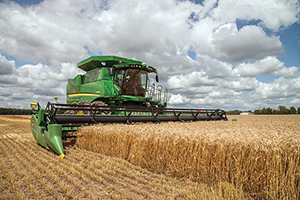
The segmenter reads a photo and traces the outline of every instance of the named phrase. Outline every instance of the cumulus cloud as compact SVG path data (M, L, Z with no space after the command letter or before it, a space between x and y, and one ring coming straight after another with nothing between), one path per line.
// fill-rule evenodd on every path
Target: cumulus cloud
M298 21L299 5L299 0L274 0L276 1L268 0L263 1L259 0L243 1L230 0L225 1L218 1L218 7L214 11L214 17L222 21L234 21L238 19L251 21L249 20L261 20L261 24L266 27L275 31L277 31L282 27L287 27L292 24Z
M186 104L188 101L189 100L185 97L179 94L175 94L177 95L171 95L170 100L169 98L169 102L171 105Z
M233 70L233 65L229 63L224 62L216 59L217 58L212 58L208 56L199 56L199 61L201 61L201 66L204 66L206 72L209 77L214 79L217 78L229 78L237 75L235 73Z
M286 78L295 78L300 76L300 71L298 67L293 66L291 67L283 67L279 70L274 72L274 75L281 76L282 76Z
M14 61L10 61L5 58L5 56L0 55L1 63L8 64L12 68L9 73L1 73L0 78L0 96L3 96L2 101L10 102L25 99L29 102L34 100L42 102L45 104L46 101L51 101L54 96L58 96L62 99L65 99L65 94L66 80L69 78L73 78L79 73L83 73L77 68L75 63L63 63L55 65L55 64L48 66L40 63L35 65L31 64L26 64L18 68L14 68ZM23 102L22 107L26 106ZM1 64L2 67L6 65Z
M254 60L262 58L273 55L276 56L284 54L284 50L278 36L268 37L261 27L255 26L245 26L240 30L238 31L235 23L223 25L215 31L212 43L214 47L214 53L217 58L221 60L235 62L241 62L245 60Z
M216 85L215 81L213 80L208 79L208 77L202 72L191 72L193 73L182 75L177 75L169 77L168 83L170 89L177 89L191 87L208 86L212 86Z
M300 7L297 0L269 1L219 1L215 0L205 1L201 4L196 4L190 1L166 0L141 1L137 0L128 1L118 0L111 1L103 0L64 0L47 0L35 5L23 7L11 1L0 2L0 29L5 31L0 32L0 106L7 106L12 105L25 107L31 101L37 101L44 102L52 100L52 96L59 96L61 102L65 102L65 88L68 78L72 78L83 71L77 70L76 63L92 55L116 55L140 60L158 68L161 84L165 87L170 89L169 104L175 106L194 106L234 108L249 108L253 105L258 106L256 100L278 97L281 93L292 102L296 102L299 97L291 90L296 90L299 84L299 66L288 67L276 57L285 53L284 48L278 31L287 28L299 20ZM255 78L264 74L272 74L279 77L271 83L262 83ZM237 20L248 21L255 20L257 24L250 24L237 29ZM13 59L7 59L6 55L15 58L25 64L19 66ZM189 51L195 52L195 58L189 57Z
M0 56L0 75L6 75L13 74L15 70L15 63L12 59L12 61L8 61L5 56L1 55Z
M66 4L53 1L45 1L37 5L24 8L14 2L4 3L0 3L1 17L2 21L7 23L0 23L1 30L5 30L1 36L0 44L4 53L11 55L20 60L38 63L40 62L45 64L54 59L62 61L70 61L87 56L87 51L83 48L82 39L87 36L84 33L84 22L78 17L73 17L75 11L77 7L73 8L71 4L66 10Z
M222 85L224 88L231 89L235 91L249 91L254 90L259 87L259 81L255 78L249 78L251 77L243 78L243 77L238 79L230 81L231 82L222 80Z
M26 80L27 78L29 82L30 80L41 81L46 81L44 82L53 81L64 81L68 79L69 78L73 78L81 71L76 67L75 63L62 63L58 69L54 69L57 67L53 66L49 66L41 64L34 65L30 64L24 65L16 70L17 73L19 78L19 83L24 85L27 84Z
M271 73L279 74L279 71L283 69L284 67L284 63L278 60L276 57L272 56L269 56L265 58L264 59L255 61L256 62L245 63L239 64L236 68L237 71L241 76L246 77L254 77L258 75L267 74L273 74ZM288 71L290 70L285 70L281 73L284 73L284 71Z
M278 98L299 97L300 82L300 78L291 79L287 79L283 77L280 77L273 82L271 83L261 83L260 81L259 85L253 94L253 97L258 98L264 98L269 99Z

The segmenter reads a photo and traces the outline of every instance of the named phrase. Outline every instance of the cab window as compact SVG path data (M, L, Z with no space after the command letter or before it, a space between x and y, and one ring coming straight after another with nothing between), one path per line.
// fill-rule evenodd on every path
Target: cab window
M116 83L121 89L122 96L123 95L141 96L145 96L147 85L148 74L145 70L137 69L123 69L119 70L116 70L115 77L114 79Z

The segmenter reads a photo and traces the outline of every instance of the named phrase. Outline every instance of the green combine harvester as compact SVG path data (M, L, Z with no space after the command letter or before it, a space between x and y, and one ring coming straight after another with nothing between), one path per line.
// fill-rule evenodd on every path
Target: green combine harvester
M158 82L158 78L157 69L139 61L115 56L92 56L76 64L78 67L86 72L84 75L78 75L73 79L69 79L66 89L67 100L67 104L54 103L48 102L45 109L41 108L40 104L36 102L31 103L33 114L31 118L31 128L33 136L40 145L48 149L52 149L62 158L64 158L63 143L64 139L76 137L76 131L82 126L100 123L104 124L115 123L153 122L155 123L173 121L227 120L226 111L218 109L187 109L167 108L167 90L163 91L162 85L150 84L151 80Z

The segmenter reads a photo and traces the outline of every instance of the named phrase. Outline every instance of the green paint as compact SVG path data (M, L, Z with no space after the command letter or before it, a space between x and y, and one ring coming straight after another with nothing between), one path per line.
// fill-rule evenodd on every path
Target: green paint
M76 64L78 67L86 72L84 75L78 75L73 79L69 79L66 89L68 104L75 104L81 101L102 101L111 106L145 106L149 104L160 107L166 107L167 98L166 97L162 99L162 86L157 86L149 85L148 73L154 73L157 77L157 69L139 61L115 56L92 56ZM62 138L68 134L64 132L62 136L62 124L53 124L48 117L49 113L43 109L39 108L39 104L32 102L31 107L34 113L31 119L31 129L34 137L38 144L48 149L50 148L63 158L64 156ZM117 115L122 113L113 113ZM38 106L37 110L34 109ZM148 96L146 93L148 90Z
M50 147L52 149L58 154L60 155L64 155L63 149L62 138L62 125L60 124L50 124L48 127L48 131L45 131L44 137L46 142Z
M60 124L48 124L45 120L46 116L44 112L44 109L41 108L37 114L33 114L31 118L31 127L32 133L37 143L44 147L48 149L50 148L60 155L64 155L63 149L62 138L62 125Z
M152 87L149 83L148 73L153 73L157 75L157 69L139 61L115 56L92 56L76 64L78 67L86 72L84 75L78 75L73 79L69 79L66 90L67 96L67 103L70 104L78 103L80 101L102 101L111 106L144 106L149 103L159 107L166 107L167 96L167 92L162 96L163 91L161 86ZM153 90L152 96L148 94ZM146 91L149 91L147 96Z

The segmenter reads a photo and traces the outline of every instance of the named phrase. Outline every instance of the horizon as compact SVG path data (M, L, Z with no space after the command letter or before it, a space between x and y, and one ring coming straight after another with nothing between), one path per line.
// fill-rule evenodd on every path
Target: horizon
M232 0L227 2L214 0L169 0L162 2L158 0L143 2L136 0L128 2L121 1L93 0L80 1L74 0L61 1L57 0L6 0L0 2L0 17L1 21L0 44L0 107L28 108L31 101L38 102L44 105L55 96L59 97L60 102L66 102L66 85L68 80L83 72L77 68L77 63L90 56L113 55L139 60L157 68L161 85L169 91L168 106L178 108L219 108L225 110L253 110L266 107L276 108L281 105L288 107L300 107L300 6L298 0L266 1L244 1Z

